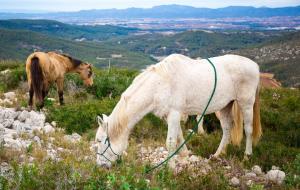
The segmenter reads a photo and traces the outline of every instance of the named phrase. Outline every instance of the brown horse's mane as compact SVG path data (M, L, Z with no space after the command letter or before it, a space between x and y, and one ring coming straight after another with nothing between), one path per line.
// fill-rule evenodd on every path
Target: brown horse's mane
M83 63L84 62L80 60L72 57L67 54L58 52L53 52L64 57L68 58L72 64L73 64L74 68L78 67L79 65Z

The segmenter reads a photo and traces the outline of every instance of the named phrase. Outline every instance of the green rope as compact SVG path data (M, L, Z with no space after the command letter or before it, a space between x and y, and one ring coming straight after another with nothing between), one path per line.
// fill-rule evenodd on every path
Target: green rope
M194 133L198 130L198 126L201 120L202 120L213 97L216 89L217 83L217 72L215 67L213 63L207 58L206 60L210 63L213 68L214 72L214 77L215 81L213 90L206 106L200 118L197 122L197 123L193 128L193 129L188 135L184 142L176 149L176 151L170 155L163 161L155 166L146 171L146 173L148 173L159 167L170 160L171 158L177 154L180 150L191 138Z

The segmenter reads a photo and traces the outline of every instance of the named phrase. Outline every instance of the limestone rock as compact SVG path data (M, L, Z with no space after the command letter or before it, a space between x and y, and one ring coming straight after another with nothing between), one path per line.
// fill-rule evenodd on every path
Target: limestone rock
M5 100L6 99L7 99L11 101L14 101L16 97L16 96L15 92L6 92L8 93L4 93Z
M240 185L240 180L238 178L234 177L233 177L230 181L231 184L236 187Z
M262 171L260 167L261 166L255 165L252 167L252 171L257 175L261 175L262 173Z
M282 171L277 169L273 169L269 171L268 171L266 175L267 180L274 182L278 184L282 184L283 180L284 182L285 177L285 173Z

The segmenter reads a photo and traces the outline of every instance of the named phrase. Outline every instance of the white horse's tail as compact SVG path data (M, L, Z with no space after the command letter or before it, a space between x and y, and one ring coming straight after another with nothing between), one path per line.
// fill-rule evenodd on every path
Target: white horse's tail
M232 144L239 146L240 146L242 138L243 138L243 119L241 110L237 102L238 101L234 101L232 107L232 108L233 126L231 130L231 140Z
M258 87L256 92L256 96L253 111L253 134L252 132L253 140L253 144L256 145L260 139L261 135L262 137L262 132L260 116L260 106L259 91L259 87Z
M242 112L237 102L235 100L232 107L233 125L233 126L231 130L231 140L232 144L239 146L240 146L242 138L243 138L243 119ZM253 106L253 131L252 135L253 139L252 139L255 146L258 142L262 134L262 131L260 117L260 107L259 92L259 88L257 88L255 100L255 102Z

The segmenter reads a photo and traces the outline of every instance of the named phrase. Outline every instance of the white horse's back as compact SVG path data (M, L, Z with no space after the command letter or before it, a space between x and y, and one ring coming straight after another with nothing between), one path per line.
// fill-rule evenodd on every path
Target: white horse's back
M158 109L162 107L166 104L174 106L173 109L180 110L184 114L190 115L193 114L201 114L210 96L214 86L214 72L212 67L206 59L198 60L191 59L185 56L177 54L174 54L169 56L159 63L149 68L160 77L159 85L156 85L157 89L154 93ZM229 102L243 98L244 94L240 95L239 91L245 89L249 92L249 96L255 95L259 79L259 70L257 64L249 59L241 56L233 55L226 55L222 56L210 58L210 59L216 68L218 78L216 91L211 104L206 112L211 113L219 110L226 106ZM160 89L160 85L168 82L168 88L164 87ZM151 84L152 87L155 84Z

